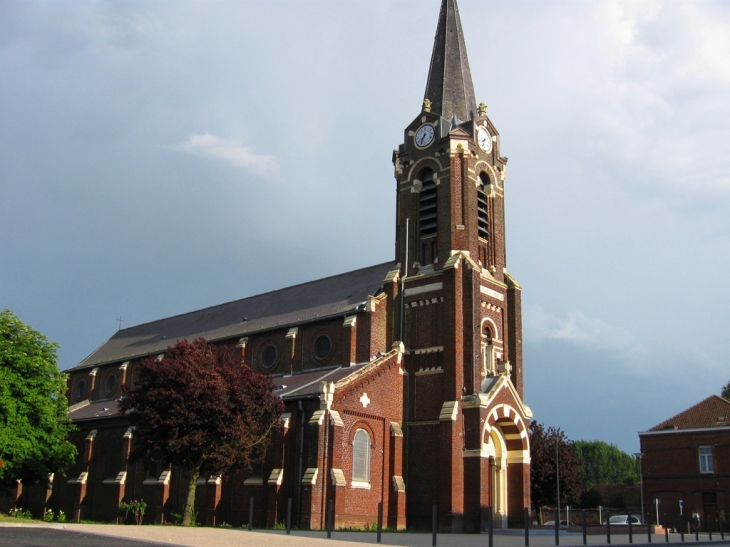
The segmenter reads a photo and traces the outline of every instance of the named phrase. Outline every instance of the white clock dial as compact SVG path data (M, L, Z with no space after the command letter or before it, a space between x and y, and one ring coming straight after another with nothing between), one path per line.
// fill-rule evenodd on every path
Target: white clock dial
M492 139L487 129L483 127L479 127L477 134L477 138L479 146L486 152L490 152L492 148Z
M430 144L434 140L435 132L433 126L427 124L423 124L417 131L415 137L415 142L418 147L424 148Z

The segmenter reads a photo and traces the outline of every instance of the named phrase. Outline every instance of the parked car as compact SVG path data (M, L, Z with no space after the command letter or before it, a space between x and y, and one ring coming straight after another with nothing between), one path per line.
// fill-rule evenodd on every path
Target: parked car
M573 523L566 520L561 520L560 522L560 526L573 526ZM555 520L551 520L544 523L543 526L555 526Z
M624 525L629 526L629 517L631 520L631 524L641 525L642 523L638 516L632 515L614 515L609 518L609 525Z

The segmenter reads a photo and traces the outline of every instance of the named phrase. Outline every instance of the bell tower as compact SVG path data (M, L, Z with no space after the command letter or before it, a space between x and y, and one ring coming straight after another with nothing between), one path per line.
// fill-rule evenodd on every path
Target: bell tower
M459 12L456 0L442 0L422 110L404 130L403 142L393 154L397 189L395 261L399 262L401 337L406 353L404 371L408 485L407 510L409 526L429 516L431 500L439 500L440 528L452 531L477 531L484 522L484 511L491 505L496 521L515 526L522 522L522 508L529 505L529 449L526 438L531 412L523 403L521 287L506 271L504 188L507 159L500 153L500 135L487 114L487 106L476 101ZM504 410L501 426L494 420Z
M396 257L405 272L406 258L406 239L408 239L408 276L417 271L439 270L454 251L462 251L502 283L506 264L504 233L504 195L503 188L507 159L500 154L499 134L487 115L485 103L476 104L471 74L457 5L455 1L443 1L441 7L422 110L406 129L403 142L393 156L398 187Z

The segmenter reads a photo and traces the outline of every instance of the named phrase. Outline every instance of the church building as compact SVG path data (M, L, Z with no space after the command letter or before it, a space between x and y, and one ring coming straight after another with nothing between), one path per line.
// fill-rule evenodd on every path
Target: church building
M247 523L252 498L255 527L272 526L285 520L288 500L292 500L294 526L323 530L330 501L334 504L335 528L364 526L376 522L378 502L383 504L383 525L394 529L430 527L433 503L438 505L439 528L446 532L478 532L487 526L488 508L492 508L495 527L522 527L525 507L530 507L529 408L523 402L521 287L507 270L504 204L507 158L501 155L499 133L487 115L485 103L477 104L456 0L442 0L423 104L416 106L392 157L397 195L395 206L395 256L389 262L120 330L68 373L69 414L79 429L72 438L80 455L65 477L57 476L44 502L76 518L115 522L120 502L142 498L149 504L145 521L172 522L184 505L186 479L181 470L170 466L149 466L128 460L136 432L117 411L122 385L133 387L138 363L150 354L164 360L166 349L180 340L200 338L236 349L243 365L270 374L285 408L280 427L262 464L247 473L199 478L195 509L199 523L241 525Z

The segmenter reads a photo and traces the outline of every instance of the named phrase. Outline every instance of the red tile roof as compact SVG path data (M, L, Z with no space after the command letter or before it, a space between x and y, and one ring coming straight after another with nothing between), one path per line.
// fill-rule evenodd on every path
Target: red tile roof
M695 429L730 426L730 401L717 395L713 395L684 411L653 427L648 431L657 431L673 429Z

